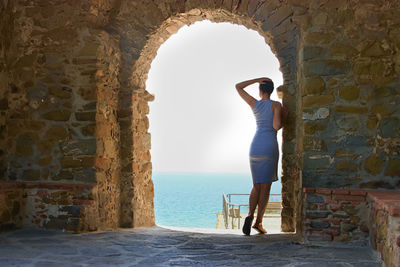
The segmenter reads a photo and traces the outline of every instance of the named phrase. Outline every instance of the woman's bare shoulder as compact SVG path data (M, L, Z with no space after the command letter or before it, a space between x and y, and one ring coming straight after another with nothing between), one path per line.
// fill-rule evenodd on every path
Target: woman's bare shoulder
M278 109L282 107L281 103L277 101L272 101L272 107L274 108L278 108Z

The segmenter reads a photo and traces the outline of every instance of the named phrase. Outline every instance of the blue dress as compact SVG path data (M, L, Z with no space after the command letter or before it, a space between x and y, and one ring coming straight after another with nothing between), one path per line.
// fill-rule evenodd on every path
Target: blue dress
M250 156L250 166L253 180L253 184L273 182L278 180L277 176L277 172L279 153L278 145L276 136L277 132L273 127L273 121L272 100L267 100L263 101L256 101L253 110L256 119L257 129L251 144L249 156Z

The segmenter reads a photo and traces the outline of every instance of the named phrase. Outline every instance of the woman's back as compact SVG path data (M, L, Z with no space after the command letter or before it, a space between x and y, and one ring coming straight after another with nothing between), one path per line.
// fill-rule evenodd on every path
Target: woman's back
M272 100L257 100L255 104L253 110L254 115L255 115L257 127L257 132L269 132L276 133L276 131L273 127L273 112L272 108L273 102Z

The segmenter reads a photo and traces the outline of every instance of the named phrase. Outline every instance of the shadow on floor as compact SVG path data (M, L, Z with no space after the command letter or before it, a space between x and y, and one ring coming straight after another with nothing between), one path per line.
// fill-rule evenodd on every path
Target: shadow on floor
M74 234L67 232L32 229L26 229L0 234L0 266L93 266L237 266L307 266L380 266L380 262L368 246L349 244L308 245L295 242L293 234L252 235L247 236L228 234L218 234L183 231L178 229L172 230L159 227L148 227L150 228L123 229L116 231L111 231Z

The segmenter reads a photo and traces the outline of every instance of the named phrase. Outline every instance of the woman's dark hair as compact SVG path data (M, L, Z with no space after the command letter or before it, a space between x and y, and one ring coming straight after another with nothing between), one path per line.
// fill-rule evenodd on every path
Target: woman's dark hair
M266 93L271 94L274 88L274 85L272 81L267 80L260 83L259 88L262 92Z

